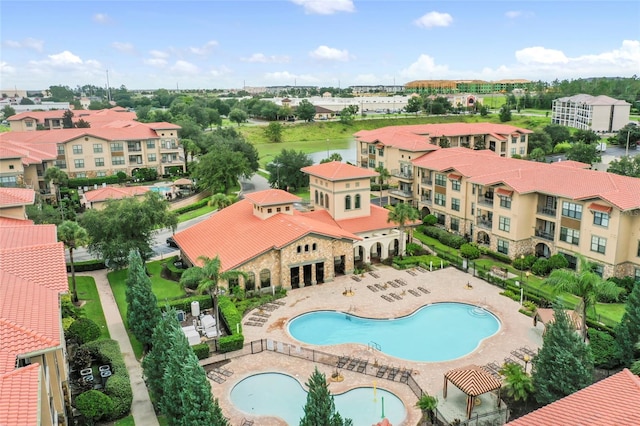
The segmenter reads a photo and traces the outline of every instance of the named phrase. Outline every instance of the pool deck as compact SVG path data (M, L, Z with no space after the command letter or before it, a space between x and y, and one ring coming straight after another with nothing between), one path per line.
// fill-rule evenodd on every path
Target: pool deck
M350 276L340 276L333 282L288 291L287 297L281 300L285 304L272 311L262 312L270 315L261 327L244 325L245 344L255 340L269 339L343 356L350 356L369 360L369 364L377 363L414 370L413 377L425 392L435 395L442 393L444 374L448 370L473 364L481 366L493 362L502 365L506 357L512 357L511 351L526 346L535 351L542 345L542 326L534 327L532 319L518 312L520 304L499 294L501 289L451 267L432 272L412 270L413 274L388 267L376 265L375 276L368 273L357 282ZM315 310L336 310L370 318L388 318L408 315L423 306L434 302L457 302L470 303L484 307L496 315L501 320L501 327L495 335L483 341L475 351L459 359L443 362L414 362L392 357L362 344L344 344L329 346L307 345L292 338L286 330L287 322L298 315ZM304 385L315 366L329 378L335 369L328 365L267 351L231 359L224 367L234 372L222 383L211 382L214 395L218 399L224 413L234 425L240 425L243 419L254 420L256 425L273 426L286 425L283 421L275 418L257 417L236 410L230 400L230 391L236 383L249 375L264 372L283 372L295 377ZM416 425L422 414L414 406L417 399L407 385L342 369L344 381L330 384L329 388L334 393L340 393L355 387L376 385L393 393L403 400L408 411L404 425ZM404 280L407 285L396 288L391 286L374 292L366 286L383 285L396 279ZM402 299L388 302L380 296L394 293ZM259 311L253 310L243 319L243 323ZM445 404L440 396L439 405L444 409ZM218 360L218 355L202 363ZM351 291L353 295L342 295L346 291ZM419 287L430 291L426 295ZM454 386L449 384L450 393Z

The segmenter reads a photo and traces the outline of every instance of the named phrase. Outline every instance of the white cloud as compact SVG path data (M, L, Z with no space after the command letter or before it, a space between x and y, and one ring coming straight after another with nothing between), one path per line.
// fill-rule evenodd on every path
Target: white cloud
M354 85L376 85L380 84L381 80L379 77L374 74L360 74L355 77L354 81L355 81Z
M303 6L305 13L310 14L330 15L339 12L354 12L355 8L352 0L291 0L294 4Z
M346 50L341 50L323 45L308 54L315 59L324 60L337 61L347 62L350 58L349 52Z
M507 11L505 14L506 17L512 19L518 18L518 17L522 16L523 12L521 11Z
M204 56L209 54L214 47L218 45L218 41L212 40L206 43L201 47L189 47L189 52L190 52L197 55Z
M38 52L42 52L43 50L44 41L31 38L26 38L21 41L9 40L4 41L3 44L6 47L18 49L30 49L34 50Z
M94 21L101 24L106 24L111 23L111 19L107 14L99 13L98 13L93 15L93 21Z
M143 62L148 65L159 68L164 68L167 64L167 60L162 58L150 58L148 59L144 59Z
M432 57L426 54L421 54L417 60L408 67L400 71L400 75L404 78L409 79L432 79L443 78L449 71L447 65L437 65Z
M279 56L275 55L268 56L261 53L255 53L248 57L240 59L245 62L256 63L287 63L291 60L288 56L284 55Z
M155 58L160 58L165 59L169 57L169 54L165 52L157 50L152 50L148 53Z
M195 75L200 72L199 67L189 62L181 60L178 60L170 69L172 72L184 74Z
M433 11L428 13L424 15L420 18L414 21L414 24L418 26L423 28L442 27L448 27L454 21L451 15L447 13L442 13Z
M121 52L126 53L135 53L135 48L133 44L128 42L112 42L112 47Z
M12 66L10 66L7 62L1 61L0 62L0 74L6 75L11 74L15 74L16 70L16 68Z
M309 84L317 84L320 80L314 76L307 74L294 74L287 71L281 71L279 72L273 72L264 74L264 79L269 82L273 82L284 85L289 84L300 84L304 83Z
M525 64L532 64L536 63L541 64L565 64L569 62L568 59L562 51L536 46L534 47L528 47L515 52L515 56L518 62Z
M210 76L218 78L231 73L232 71L231 69L225 66L220 66L222 67L214 68L210 69L208 73L209 73Z

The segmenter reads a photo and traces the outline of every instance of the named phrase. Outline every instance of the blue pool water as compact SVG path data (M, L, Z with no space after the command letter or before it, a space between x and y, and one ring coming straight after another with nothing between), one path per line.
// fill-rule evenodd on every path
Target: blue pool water
M276 416L282 418L290 425L297 425L304 414L304 405L306 404L307 392L296 379L288 375L279 373L263 373L247 377L234 386L231 392L231 402L240 410L248 414L259 416ZM374 395L373 381L371 387L356 388L342 394L334 395L336 410L344 418L352 418L354 426L370 426L381 421L382 407L382 398L384 398L384 410L385 416L393 425L400 424L406 417L406 409L401 400L394 394L382 389L377 388Z
M500 322L492 313L480 307L468 304L447 302L428 305L421 308L409 316L393 319L373 319L359 317L337 311L319 311L307 313L293 319L288 325L289 333L296 339L306 343L318 345L332 345L346 343L359 343L367 345L373 342L380 346L381 351L392 356L414 361L434 362L452 360L468 354L476 349L482 340L495 334L500 329Z
M170 192L171 190L171 188L167 186L152 186L151 185L150 190L154 192L158 192L164 195L165 194Z

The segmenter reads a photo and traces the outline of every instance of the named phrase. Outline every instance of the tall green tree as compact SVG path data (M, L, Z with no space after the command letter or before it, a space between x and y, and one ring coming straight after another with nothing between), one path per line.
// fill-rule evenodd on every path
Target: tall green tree
M342 419L339 413L336 412L334 399L329 391L326 376L322 373L316 367L306 384L308 388L307 399L304 409L304 415L300 421L299 426L350 426L353 424L351 419Z
M314 163L308 155L301 151L283 149L279 154L274 157L273 162L266 165L266 170L270 173L269 182L272 187L277 187L283 189L288 188L295 191L300 188L309 186L309 176L301 171L302 168L312 165Z
M265 127L264 132L265 135L269 141L275 143L282 142L282 135L283 127L281 123L275 122L270 122L268 126Z
M197 259L203 266L194 266L183 272L180 283L184 287L192 288L197 282L197 292L201 294L207 293L211 298L217 327L219 327L218 302L217 298L220 281L227 281L232 278L247 277L246 273L235 270L222 271L222 266L219 257L209 258L205 256L201 256Z
M375 168L375 171L378 173L377 182L380 186L380 206L382 206L383 188L383 186L391 176L390 172L383 166L380 165Z
M505 103L500 109L499 114L499 118L501 122L506 122L511 121L512 118L511 113L511 109L509 105Z
M177 320L177 312L173 309L167 309L166 315L160 317L158 323L153 331L152 337L153 345L148 354L143 358L142 365L146 384L151 397L158 405L163 397L165 388L164 380L166 368L172 355L172 348L175 343L173 340L174 331L181 331L179 322Z
M628 149L635 149L640 141L640 126L633 124L628 124L621 128L618 132L616 136L617 141L620 146L626 148L628 143Z
M595 144L599 142L601 138L597 133L592 130L577 129L572 136L572 140L575 142L582 142L586 144Z
M64 246L69 250L70 266L72 278L71 282L72 284L72 301L77 304L78 298L75 273L75 268L73 256L73 252L76 248L86 246L90 241L87 231L76 222L67 220L58 225L57 230L57 236L59 241L63 242Z
M61 207L60 198L60 188L65 187L68 183L69 178L67 174L56 166L47 168L44 174L44 180L47 185L51 183L54 187L54 192L56 200L56 204ZM62 216L64 216L64 212L62 212Z
M73 111L69 110L66 110L63 114L62 125L63 123L63 128L67 129L75 127L74 126L74 124L73 119L74 115Z
M311 121L315 116L315 106L310 102L306 99L303 99L296 108L295 112L297 117L302 120L307 121Z
M400 239L399 252L400 256L404 255L406 246L405 241L406 240L405 233L405 228L407 223L416 221L420 219L420 215L419 211L407 203L399 203L394 206L393 210L390 210L388 214L387 222L392 222L398 224L400 232Z
M217 193L212 195L210 200L208 203L209 206L212 206L220 210L233 204L232 196L227 195L223 193Z
M247 113L243 110L239 108L233 108L230 112L228 116L229 120L233 122L237 123L238 127L242 123L246 122L248 117Z
M636 177L640 177L640 156L625 156L627 155L621 157L610 162L608 166L607 172L621 175L625 176Z
M552 153L553 149L553 145L552 140L548 133L541 131L535 131L529 135L527 149L528 153L532 153L536 148L540 148L546 153Z
M526 405L526 401L533 395L534 390L532 377L524 371L524 369L521 364L506 362L499 372L504 376L506 395L515 401L523 401Z
M139 253L135 250L131 250L129 257L129 267L126 282L127 322L129 328L133 334L144 347L146 353L152 345L153 330L159 322L161 315L160 309L157 304L157 299L152 290L152 283L146 272L143 261Z
M16 115L16 112L14 108L13 108L9 105L5 105L2 109L2 118L5 119L6 119L14 115Z
M221 146L218 150L213 150L200 157L193 174L197 180L200 187L210 190L215 193L218 192L226 193L234 186L238 183L238 179L242 176L247 177L251 175L251 169L248 161L242 153L233 151L226 147Z
M568 128L564 126L556 124L549 124L542 129L551 137L553 147L559 143L565 142L571 140L571 134Z
M575 331L566 313L558 306L554 307L555 320L547 326L543 339L543 346L533 360L533 385L535 389L535 398L539 403L548 404L588 386L593 382L593 358L588 346Z
M409 98L407 102L407 106L405 107L405 111L408 113L415 113L417 114L421 110L423 102L422 98L419 96L413 96Z
M571 147L567 153L567 159L584 163L589 164L600 162L601 158L597 150L596 144L589 144L582 142L575 142Z
M634 345L640 341L640 282L636 281L632 291L629 295L625 307L625 312L616 330L616 339L620 362L625 366L630 366L633 361L640 353L634 350Z
M177 217L175 213L170 211L168 202L156 192L149 191L142 199L130 198L108 201L106 207L102 210L89 209L82 216L80 222L88 231L91 241L88 247L90 252L103 258L110 268L119 269L125 267L131 250L137 250L145 261L149 259L153 253L152 247L155 231L159 228L167 228L175 231L177 224Z
M604 279L594 272L590 264L582 255L578 255L579 261L577 271L573 271L566 269L555 269L545 281L545 285L549 285L554 286L557 291L565 291L573 294L577 296L581 299L581 334L585 342L587 337L586 328L586 319L589 308L593 308L594 315L596 312L596 304L600 297L606 297L609 299L616 299L622 291L612 282Z

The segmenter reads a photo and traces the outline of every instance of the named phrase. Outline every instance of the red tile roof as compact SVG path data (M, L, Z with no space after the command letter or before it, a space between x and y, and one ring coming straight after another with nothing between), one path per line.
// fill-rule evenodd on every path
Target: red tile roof
M143 186L121 187L111 187L110 186L85 192L84 196L88 202L99 202L111 199L122 199L144 194L150 191L149 187Z
M93 110L73 110L73 121L76 122L81 119L90 123L92 128L100 127L106 123L118 120L132 121L137 119L137 114L134 112L129 112L122 108L111 108L113 109ZM29 111L17 114L9 118L8 121L19 121L28 118L33 118L42 123L47 119L62 119L66 110L50 110L48 111Z
M34 425L39 424L40 402L39 394L40 392L40 365L36 363L7 373L0 376L0 425L5 426Z
M310 175L331 181L349 180L359 178L369 178L378 176L377 172L337 161L329 162L302 168L301 171Z
M549 164L556 166L563 167L575 168L584 169L590 169L591 165L589 164L576 161L572 160L562 160L564 161L560 161L554 162Z
M44 225L14 226L4 227L0 225L0 248L7 249L23 247L28 247L53 243L57 242L57 230L56 225Z
M565 426L569 425L592 426L609 426L636 425L640 424L640 377L633 375L627 368L620 372L530 413L506 424L510 426Z
M1 135L15 133L17 132L7 132L5 133L0 133L0 159L22 159L22 164L26 165L33 164L39 164L47 160L53 160L57 158L57 148L54 143L46 144L35 144L27 142L25 143L9 140L6 136L4 139ZM19 132L22 133L39 133L37 132Z
M286 191L275 189L269 189L246 194L245 193L244 198L259 206L264 206L280 204L299 202L301 198Z
M64 247L62 242L54 242L54 243L14 248L0 248L0 270L11 273L24 279L54 290L58 292L68 292L68 286Z
M29 226L34 224L32 220L27 220L17 219L6 217L1 217L0 215L0 227L6 227L25 226Z
M489 150L476 151L464 148L447 148L425 154L413 161L413 165L441 172L448 172L454 170L468 178L470 182L485 185L505 184L520 194L535 192L539 192L576 200L602 199L623 210L640 208L640 179L599 171L582 169L575 167L560 167L556 165L502 157Z
M27 118L31 118L35 119L39 121L43 121L46 119L62 119L64 114L66 110L48 110L46 111L27 111L19 113L7 118L7 121L19 121Z
M396 223L388 221L389 210L385 208L374 205L370 205L370 215L367 217L363 217L339 220L337 222L339 226L346 230L355 234L365 232L382 230L395 228L398 226ZM417 222L404 224L405 226L418 225L422 223L422 221L415 221Z
M32 205L35 199L35 191L31 189L19 188L12 188L0 187L0 208L4 208L17 206Z

